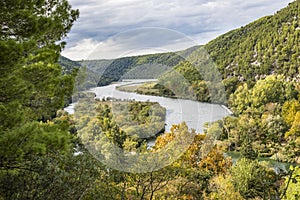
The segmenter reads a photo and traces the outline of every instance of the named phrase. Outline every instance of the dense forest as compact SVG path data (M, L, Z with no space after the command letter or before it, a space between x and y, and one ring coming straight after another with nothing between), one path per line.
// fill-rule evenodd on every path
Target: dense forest
M270 157L276 160L294 163L300 163L300 106L299 63L300 1L296 0L274 15L262 18L246 26L221 36L202 47L195 47L182 52L122 58L112 61L87 61L75 62L59 56L65 45L64 39L79 16L79 11L73 9L67 0L43 1L25 0L21 1L5 0L0 2L1 37L0 42L0 173L0 199L71 199L206 199L277 199L298 200L300 195L300 166L291 166L288 171L276 171L268 166L268 162L258 162L257 157ZM184 122L172 126L171 130L160 135L164 130L165 109L153 102L140 102L109 99L97 100L93 95L87 94L81 98L76 108L78 114L70 115L63 110L73 94L84 95L77 92L94 86L108 84L121 78L127 73L127 77L139 76L138 65L149 69L149 77L157 78L158 72L152 68L153 63L171 67L162 68L159 84L152 84L155 90L169 96L176 95L202 101L227 104L234 114L221 121L208 123L204 133L199 134L190 130ZM155 159L166 162L170 160L168 156L179 151L183 153L168 165L149 172L134 173L113 169L110 163L98 161L110 161L112 157L117 157L115 165L120 165L135 155L159 154ZM238 151L242 157L234 162L230 157L225 155L225 151ZM146 140L157 135L154 146L148 148ZM174 85L178 80L174 74L186 80L181 87ZM216 65L220 71L219 78L211 67ZM89 149L94 146L97 151L97 158ZM136 132L146 133L142 138L137 137ZM144 160L136 169L144 168ZM201 60L209 54L212 59ZM222 82L227 93L222 93ZM219 140L214 143L216 135L220 135ZM182 151L182 147L187 146L186 151ZM111 149L111 144L117 147Z

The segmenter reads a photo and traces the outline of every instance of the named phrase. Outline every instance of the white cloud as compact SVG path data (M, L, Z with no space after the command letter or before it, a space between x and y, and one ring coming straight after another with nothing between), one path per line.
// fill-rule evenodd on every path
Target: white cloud
M272 0L253 0L251 1L239 0L161 0L86 0L69 0L74 8L78 8L81 14L79 19L75 24L67 40L68 44L64 54L70 57L80 59L85 58L81 55L86 55L86 49L96 45L101 42L108 43L103 41L122 32L138 28L147 27L160 27L175 30L192 37L203 44L214 38L218 35L226 32L232 29L237 28L263 16L271 14L284 7L293 0L270 1ZM162 41L162 43L173 42L165 37L166 41ZM84 48L82 53L80 48Z
M147 28L134 29L129 31L123 32L105 41L100 43L94 50L88 58L89 59L99 59L104 58L109 59L128 56L136 55L147 54L151 53L176 51L184 49L198 44L188 36L178 32L169 29L165 29L152 27Z
M82 39L82 40L77 42L73 47L68 48L62 52L62 55L70 59L75 60L87 59L89 55L93 52L96 47L98 46L99 42L95 41L90 38L88 39Z

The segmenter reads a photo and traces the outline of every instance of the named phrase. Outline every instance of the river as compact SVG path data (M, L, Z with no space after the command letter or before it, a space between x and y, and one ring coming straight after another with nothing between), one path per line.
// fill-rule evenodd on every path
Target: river
M153 79L146 79L148 80L140 79L128 79L121 82L114 83L110 85L99 87L93 88L89 91L96 94L96 98L102 99L104 97L110 97L118 99L123 99L141 101L146 102L144 101L158 102L162 106L166 108L166 115L165 128L168 132L173 124L178 124L184 121L190 129L195 129L197 133L203 133L203 125L207 122L211 122L219 120L226 116L231 114L230 110L224 106L216 104L204 103L196 101L183 99L177 99L164 97L144 95L139 94L135 93L131 93L117 90L116 87L120 86L136 84L141 84L145 82L153 81ZM74 113L74 104L72 104L68 107L64 109L70 113Z

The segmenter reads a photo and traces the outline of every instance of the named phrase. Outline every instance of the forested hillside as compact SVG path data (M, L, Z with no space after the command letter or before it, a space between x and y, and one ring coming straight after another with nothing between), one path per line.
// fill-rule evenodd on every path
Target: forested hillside
M297 0L272 16L264 17L250 24L221 36L205 45L205 48L216 63L224 76L224 79L232 79L236 78L240 81L246 81L249 83L264 77L269 74L282 74L288 77L299 79L299 69L300 59L299 55L300 31L300 10L299 1Z

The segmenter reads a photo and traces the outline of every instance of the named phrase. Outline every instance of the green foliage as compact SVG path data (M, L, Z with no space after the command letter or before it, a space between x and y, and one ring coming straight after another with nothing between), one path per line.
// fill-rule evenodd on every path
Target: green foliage
M66 0L49 2L47 1L42 1L36 2L31 0L19 1L6 0L0 2L1 9L0 13L1 17L1 41L7 41L12 40L27 43L31 41L37 42L39 46L50 46L55 47L55 42L59 41L67 35L72 26L74 22L78 17L78 10L72 10L71 7ZM59 47L64 47L64 42L60 42Z
M249 83L252 83L261 77L272 73L279 74L283 74L287 77L294 77L296 78L299 73L299 30L300 25L299 18L299 1L296 0L287 7L276 13L276 15L264 17L256 21L238 29L229 32L208 43L205 47L212 58L216 63L224 76L224 79L233 77L237 77L241 81Z
M293 122L292 126L289 132L286 133L286 137L293 136L294 139L298 139L296 138L300 137L300 112L297 112L295 116L295 118Z
M218 199L218 200L227 199L242 200L244 199L238 191L236 191L231 181L231 176L229 175L225 177L223 175L219 175L210 180L210 186L209 188L211 192L205 199L209 199L213 200Z
M59 153L52 152L42 156L36 156L32 153L30 160L26 160L8 168L1 168L0 173L0 190L1 198L6 199L45 199L49 200L54 199L68 199L81 198L94 182L96 178L100 176L99 170L101 169L101 165L94 160L86 151L84 155L73 156L73 153L66 155L60 155Z
M32 154L41 155L45 155L51 148L51 151L61 150L63 152L68 150L70 144L68 143L71 138L67 131L61 130L59 126L54 124L48 123L43 123L33 122L20 127L18 127L9 131L7 131L1 134L1 138L0 140L1 146L2 164L7 163L8 166L16 161L22 160L24 156Z
M288 81L281 75L269 75L265 79L257 81L251 89L249 89L246 83L238 87L236 91L230 97L229 103L234 113L238 116L236 120L225 120L229 123L225 126L231 126L230 130L225 130L229 135L228 139L234 144L236 150L241 150L248 158L255 157L257 153L261 156L272 156L279 152L285 156L286 161L296 162L298 155L294 149L298 149L297 130L297 120L295 121L299 107L297 97L299 91L297 82L292 81ZM295 123L294 128L292 128L294 123ZM286 146L281 145L286 143Z
M259 80L254 86L252 90L252 94L250 98L250 101L253 106L258 108L259 107L268 103L277 103L282 104L287 100L289 100L297 97L297 92L294 87L293 83L287 82L285 81L285 77L280 75L276 76L270 75L271 76L267 76L264 80Z
M282 109L282 115L285 120L287 124L292 125L292 123L293 123L297 112L300 111L300 105L299 101L295 100L294 98L293 100L287 101L283 104Z
M298 167L291 167L291 176L287 177L286 178L284 186L287 188L283 188L286 190L284 194L283 199L290 200L295 200L299 199L300 195L299 186L300 188L300 168Z
M70 5L65 1L56 1L51 4L45 1L41 1L37 3L29 0L25 2L5 1L1 1L0 21L1 25L0 58L1 59L0 68L3 75L0 79L1 96L0 103L3 110L11 110L10 106L16 106L18 103L19 114L27 114L29 119L36 120L34 119L46 120L52 118L57 110L63 106L65 101L72 91L73 79L72 75L63 75L60 67L57 63L59 53L64 46L64 42L56 42L62 40L69 31L73 23L78 18L78 11L72 10ZM17 121L11 118L2 119L4 124L9 125L9 121ZM20 119L19 123L23 122Z
M81 64L79 62L73 61L65 57L61 56L60 56L58 61L59 61L60 66L62 67L63 73L70 74L71 74L75 67L76 68L80 68L81 66Z
M288 129L288 126L282 117L279 115L274 116L269 114L270 115L266 115L266 118L262 117L262 129L263 133L262 133L261 137L263 137L267 140L274 143L273 147L275 144L279 144L284 141L284 133L286 133Z
M238 87L236 91L230 97L229 104L232 108L235 114L240 114L246 111L248 107L253 107L258 109L264 106L269 103L278 103L282 105L285 101L290 100L297 98L297 94L298 92L295 88L295 83L291 82L286 82L283 76L279 75L278 76L270 75L265 78L265 79L257 81L253 88L248 88L246 83Z
M157 103L149 102L137 102L133 101L129 102L123 101L98 101L95 108L96 114L91 116L89 112L87 113L87 109L85 104L78 104L76 108L77 112L84 112L77 117L78 123L77 128L82 138L83 142L87 144L91 142L97 143L97 141L104 142L102 138L107 138L107 142L114 144L120 148L130 151L143 150L146 139L154 138L157 135L164 132L165 114L166 110Z
M258 154L257 154L253 148L253 140L250 139L250 136L245 137L244 135L244 138L242 142L241 149L241 153L243 157L249 159L253 160L257 159Z
M46 194L53 189L57 190L66 177L74 175L64 176L63 170L54 171L57 164L64 168L64 157L73 155L73 138L68 131L66 126L62 127L58 124L54 124L51 120L55 117L57 110L63 107L67 98L71 96L75 72L63 73L58 61L59 54L65 44L63 41L79 14L78 10L73 10L66 0L56 1L34 1L30 0L20 1L5 0L0 2L1 7L0 14L0 69L1 73L0 82L0 141L1 145L0 168L0 199L47 199ZM68 192L65 187L63 193L70 195L73 191L71 186ZM56 198L52 192L52 199Z
M236 165L232 167L230 172L231 176L232 183L237 191L246 199L259 197L265 199L274 199L277 195L276 188L274 184L276 180L275 173L272 171L259 164L258 161L254 161L243 158L241 160L237 161Z
M157 63L151 63L143 62L147 64L144 64L138 65L135 67L134 67L127 72L122 77L122 79L156 79L164 73L172 68L172 66L165 65Z

